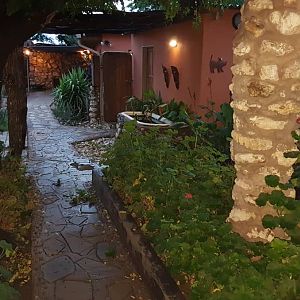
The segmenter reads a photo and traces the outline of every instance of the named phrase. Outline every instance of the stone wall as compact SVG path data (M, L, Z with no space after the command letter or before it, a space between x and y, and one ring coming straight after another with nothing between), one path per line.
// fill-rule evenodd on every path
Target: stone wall
M29 71L30 87L33 89L51 89L57 84L60 77L71 69L75 67L84 67L85 63L81 56L81 54L77 52L71 53L45 52L31 50L31 54L29 57Z
M298 150L290 133L300 126L295 122L300 115L300 55L300 1L292 0L247 0L242 10L242 23L234 41L234 50L233 83L231 87L233 93L234 125L232 148L231 152L237 173L237 177L233 191L234 206L229 218L233 225L234 230L250 241L270 242L274 237L288 238L285 231L279 227L272 229L262 227L262 218L266 215L280 215L280 210L275 210L270 204L259 208L255 201L261 192L270 192L271 188L265 185L265 175L279 175L281 182L287 182L292 176L295 159L285 158L283 153ZM285 191L286 195L295 198L294 188Z

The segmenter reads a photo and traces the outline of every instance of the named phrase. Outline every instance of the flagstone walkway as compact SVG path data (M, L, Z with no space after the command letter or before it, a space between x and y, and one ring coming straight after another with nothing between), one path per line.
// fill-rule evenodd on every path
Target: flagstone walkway
M70 164L75 163L89 163L88 159L79 156L75 151L71 143L80 140L99 137L108 131L87 128L66 126L60 125L53 117L49 107L50 100L49 95L42 93L34 93L29 97L28 126L29 131L28 172L35 180L40 196L41 202L34 215L33 236L33 286L34 300L109 300L150 299L146 287L135 272L127 253L122 246L114 228L101 205L98 214L96 208L87 204L72 206L70 201L77 190L85 189L91 182L91 170L79 171Z

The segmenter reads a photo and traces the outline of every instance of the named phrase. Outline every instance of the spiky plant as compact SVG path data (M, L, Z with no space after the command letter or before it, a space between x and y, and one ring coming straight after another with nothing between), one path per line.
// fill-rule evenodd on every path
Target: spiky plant
M68 124L77 124L88 119L89 101L89 82L83 69L79 68L74 68L68 73L63 75L59 82L58 87L54 89L53 96L54 94L54 100L52 105L52 109L55 116L62 122Z

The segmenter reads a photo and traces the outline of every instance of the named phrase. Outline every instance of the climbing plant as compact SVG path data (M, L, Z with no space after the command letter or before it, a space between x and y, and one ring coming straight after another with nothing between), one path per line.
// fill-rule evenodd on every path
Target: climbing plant
M295 159L296 161L294 165L294 171L289 181L284 183L280 182L280 177L276 175L268 175L265 177L265 181L268 186L274 189L268 193L261 193L256 201L257 205L262 207L268 204L272 205L276 210L276 214L267 214L263 217L262 222L263 226L270 229L283 228L288 234L286 238L289 236L294 243L300 244L300 228L298 225L300 222L300 201L295 200L295 198L290 196L287 191L291 189L300 189L300 170L299 166L300 160L300 149L284 153L284 157L287 158ZM297 142L299 146L300 135L293 131L292 136Z

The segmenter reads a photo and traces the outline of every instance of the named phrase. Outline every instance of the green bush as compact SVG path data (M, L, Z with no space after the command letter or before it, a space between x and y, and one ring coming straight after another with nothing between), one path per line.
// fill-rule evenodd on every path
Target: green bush
M143 99L140 99L136 97L130 97L127 101L126 105L126 109L132 111L140 111L144 113L154 113L158 114L159 112L159 106L163 104L163 101L160 95L156 95L154 91L152 90L151 90L144 92Z
M128 99L126 109L133 111L141 111L144 113L156 113L168 119L177 124L177 128L183 126L188 125L190 130L185 130L186 133L191 132L201 131L202 137L219 151L228 155L230 154L230 147L231 133L233 129L233 110L229 103L223 103L220 107L220 111L215 111L215 103L211 101L208 106L201 106L206 112L204 116L206 119L205 121L200 115L194 114L184 102L173 99L168 103L165 103L162 99L160 95L156 95L154 91L150 90L144 94L143 99L132 97Z
M231 133L233 129L233 110L229 103L223 103L220 107L220 111L216 111L214 108L215 106L214 102L211 102L211 109L206 106L201 107L209 111L204 116L208 119L205 121L201 120L202 125L206 127L207 131L205 136L208 141L214 145L214 147L223 153L230 155L230 147Z
M80 122L84 121L88 119L89 102L89 83L86 77L85 72L80 68L72 69L68 74L64 74L60 80L58 87L54 89L53 96L54 94L54 100L52 105L52 109L54 114L58 119L64 123L71 124L76 124Z
M173 130L164 135L154 130L142 134L134 130L135 124L126 124L126 129L107 154L105 164L109 165L105 173L109 182L122 197L127 207L137 219L139 224L174 277L188 294L188 299L231 300L264 300L299 299L300 291L300 247L286 241L274 240L271 244L249 243L233 232L230 225L226 221L232 207L231 193L234 177L234 168L226 163L228 157L218 151L208 143L204 143L200 132L195 136L180 138Z
M0 166L0 300L16 300L21 298L20 292L16 291L30 280L31 266L31 259L29 239L30 241L31 215L34 204L32 199L33 193L30 189L28 180L25 176L25 170L20 161L6 158L2 160Z

